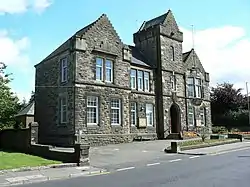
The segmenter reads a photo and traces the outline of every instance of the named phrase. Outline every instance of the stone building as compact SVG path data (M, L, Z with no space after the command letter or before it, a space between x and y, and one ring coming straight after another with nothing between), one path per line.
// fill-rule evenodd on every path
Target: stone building
M184 54L182 49L183 35L179 28L170 9L167 13L149 21L145 21L137 32L133 36L135 46L127 45L123 43L109 20L105 14L101 15L96 21L78 31L41 62L35 66L36 70L35 107L35 121L39 123L39 142L45 144L71 146L77 141L86 141L93 145L128 142L134 139L163 139L172 134L178 134L184 131L192 131L201 126L211 127L209 84L209 75L204 69L197 55L193 49Z

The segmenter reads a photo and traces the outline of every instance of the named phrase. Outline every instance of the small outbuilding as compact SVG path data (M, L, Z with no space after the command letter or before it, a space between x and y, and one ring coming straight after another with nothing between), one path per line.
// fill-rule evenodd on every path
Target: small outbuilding
M18 123L18 124L22 124L22 128L28 128L30 123L33 122L34 122L34 101L32 101L28 104L15 116Z

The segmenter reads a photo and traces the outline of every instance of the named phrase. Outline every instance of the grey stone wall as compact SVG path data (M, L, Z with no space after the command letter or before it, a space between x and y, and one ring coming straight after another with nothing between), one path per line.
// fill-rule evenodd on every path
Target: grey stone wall
M73 72L74 68L73 57L69 50L62 53L56 54L36 66L35 94L35 113L34 120L39 123L39 143L59 145L68 146L73 145L73 119L74 112L73 111L74 106L73 97ZM61 95L65 95L68 100L68 123L64 124L60 124L59 103L59 99ZM61 83L60 78L61 78L60 63L60 59L65 58L63 57L67 57L68 61L68 81L65 83Z

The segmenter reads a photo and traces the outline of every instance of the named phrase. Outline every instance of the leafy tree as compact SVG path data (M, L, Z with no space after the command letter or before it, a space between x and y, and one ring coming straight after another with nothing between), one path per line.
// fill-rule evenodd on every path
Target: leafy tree
M214 125L223 125L229 128L230 127L235 126L247 124L246 117L247 102L247 97L245 96L241 93L242 89L237 89L233 87L235 85L228 83L224 83L222 84L218 84L216 88L212 88L211 97L211 107L212 121Z
M218 84L216 88L212 88L211 97L211 106L213 113L220 114L222 114L229 111L229 110L233 111L237 111L241 108L243 108L246 103L246 99L245 98L242 94L241 91L242 91L241 87L240 89L233 88L233 84L228 83L224 83L222 84Z
M9 86L10 81L12 80L10 77L11 74L5 74L6 66L4 63L0 62L0 129L11 127L15 124L15 119L14 115L19 111L21 106L20 106L18 98L11 92L11 88Z

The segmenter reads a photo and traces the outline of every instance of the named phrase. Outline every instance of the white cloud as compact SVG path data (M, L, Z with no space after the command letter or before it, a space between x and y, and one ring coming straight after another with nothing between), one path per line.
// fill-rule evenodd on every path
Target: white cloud
M210 73L211 83L212 86L216 85L216 83L220 83L227 82L234 83L237 88L241 87L241 88L245 89L245 82L248 81L250 82L250 65L249 61L250 41L250 37L243 28L239 27L229 26L223 26L223 27L200 30L195 31L194 39L195 43L195 49L206 71ZM192 47L192 33L190 28L190 30L183 28L180 29L183 31L184 38L183 47L183 51L189 51Z
M7 66L14 66L20 70L24 70L27 71L30 67L30 60L28 55L27 52L28 49L30 44L29 39L26 37L20 38L22 39L15 40L11 38L6 30L2 30L4 31L0 31L0 62L4 62Z
M34 0L34 4L33 5L34 9L40 13L50 6L52 3L52 1L50 0Z
M34 9L36 11L40 13L41 12L45 9L49 7L51 5L52 1L53 0L0 0L0 14L4 14L8 13L10 14L21 13L25 12L30 9Z

